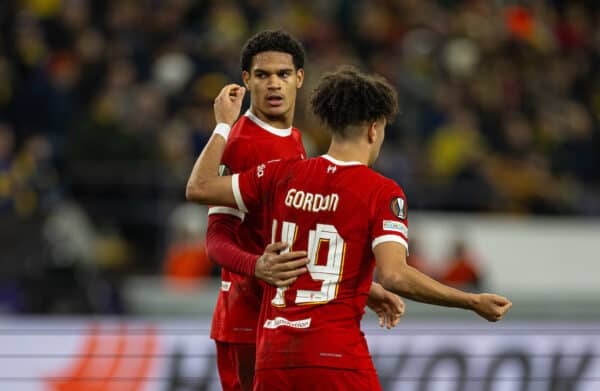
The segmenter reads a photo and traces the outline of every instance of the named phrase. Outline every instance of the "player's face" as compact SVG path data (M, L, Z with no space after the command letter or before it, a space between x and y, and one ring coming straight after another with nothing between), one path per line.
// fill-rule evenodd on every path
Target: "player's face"
M292 55L284 52L269 51L255 54L249 72L244 71L242 75L246 87L251 94L251 103L252 111L262 120L274 126L282 128L290 127L293 119L297 89L302 86L304 73L302 69L295 70Z

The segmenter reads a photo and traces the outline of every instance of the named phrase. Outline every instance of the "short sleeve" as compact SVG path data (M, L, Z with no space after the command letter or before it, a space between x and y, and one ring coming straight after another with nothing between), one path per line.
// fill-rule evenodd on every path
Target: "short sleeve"
M371 232L371 245L373 250L378 245L385 242L397 242L404 246L408 250L408 228L407 207L406 198L401 188L396 184L392 182L382 188L377 195L374 207L374 213Z
M232 178L232 188L238 209L244 213L255 211L261 209L265 201L272 192L272 187L273 180L276 175L281 162L270 162L272 163L260 164L252 169L245 171L240 174L234 174Z

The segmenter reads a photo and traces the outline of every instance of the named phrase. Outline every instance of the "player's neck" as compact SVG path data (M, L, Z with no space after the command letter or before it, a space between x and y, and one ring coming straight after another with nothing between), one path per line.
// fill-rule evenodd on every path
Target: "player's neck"
M282 116L272 117L266 115L259 110L258 110L250 106L250 112L256 117L260 120L272 127L279 129L287 129L292 127L293 117L293 108L290 112L283 115Z
M334 139L331 143L327 154L337 160L346 162L355 161L368 165L370 153L369 148L359 142L339 141Z

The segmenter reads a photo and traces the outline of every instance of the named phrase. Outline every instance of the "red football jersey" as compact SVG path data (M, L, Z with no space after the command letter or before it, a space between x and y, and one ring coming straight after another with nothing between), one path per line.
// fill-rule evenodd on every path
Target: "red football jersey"
M238 173L264 163L285 159L304 159L305 155L300 132L296 128L278 129L265 123L249 111L233 125L223 156L221 169L224 174ZM256 332L262 292L262 288L255 279L231 272L223 268L221 273L222 283L212 321L211 338L222 342L243 343L256 343ZM238 241L244 250L261 255L264 250L264 245L270 238L264 239L262 226L263 218L261 209L245 214L236 209L225 207L211 207L208 214L222 213L234 215L243 220L238 231Z
M359 162L340 162L327 155L314 159L263 164L232 178L233 191L240 210L264 210L265 226L270 226L271 241L282 240L292 244L292 250L308 250L309 272L301 276L287 289L265 286L259 322L256 369L311 366L364 369L373 369L372 361L360 325L373 277L375 262L372 249L380 243L390 241L398 242L407 247L408 226L404 192L395 182L377 173Z

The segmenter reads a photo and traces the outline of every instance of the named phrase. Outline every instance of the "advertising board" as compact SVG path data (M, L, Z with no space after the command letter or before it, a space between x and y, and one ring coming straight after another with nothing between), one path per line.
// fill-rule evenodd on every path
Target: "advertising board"
M207 319L199 320L73 319L34 318L0 320L0 389L14 391L215 391L220 389L215 365L213 341L208 338L209 323ZM382 330L369 322L363 325L384 390L421 391L531 390L548 391L594 391L600 389L600 323L577 324L539 322L492 324L477 322L403 322L395 331Z

